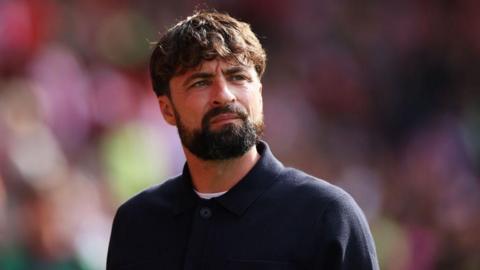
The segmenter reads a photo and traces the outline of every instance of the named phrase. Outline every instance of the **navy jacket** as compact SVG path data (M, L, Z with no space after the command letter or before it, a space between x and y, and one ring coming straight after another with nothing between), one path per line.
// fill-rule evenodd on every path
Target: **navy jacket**
M145 269L186 270L271 270L314 269L318 270L353 269L378 269L375 247L365 218L358 206L348 194L339 188L292 168L286 168L272 155L267 144L261 141L256 147L262 156L252 170L236 185L222 196L208 200L201 199L194 193L187 166L181 175L140 193L129 200L119 208L114 219L107 260L107 270Z

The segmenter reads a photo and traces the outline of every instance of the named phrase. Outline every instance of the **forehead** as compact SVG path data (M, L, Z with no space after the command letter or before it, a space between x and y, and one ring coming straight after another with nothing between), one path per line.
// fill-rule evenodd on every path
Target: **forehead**
M250 70L254 70L254 69L253 65L246 65L232 61L229 61L221 59L215 59L213 60L203 61L198 65L195 67L187 69L174 77L180 77L186 75L190 75L194 73L201 72L219 72L227 70L233 68L237 68L248 71Z
M212 76L216 74L227 73L230 71L251 73L252 77L256 75L255 69L253 65L245 65L231 61L228 61L220 59L213 59L215 60L203 61L198 65L196 67L190 68L173 76L170 81L170 85L175 84L181 83L187 80L191 77L199 73L206 74L211 74Z

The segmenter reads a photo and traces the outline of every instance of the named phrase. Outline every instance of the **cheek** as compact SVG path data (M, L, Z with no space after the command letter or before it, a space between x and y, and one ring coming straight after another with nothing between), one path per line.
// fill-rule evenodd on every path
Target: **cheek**
M206 110L204 104L205 103L202 103L200 99L191 98L191 99L186 100L186 101L183 105L182 109L179 113L183 123L191 127L199 128L201 126L201 122Z
M249 104L250 110L250 114L254 121L258 121L262 119L263 111L263 102L262 97L261 95L257 93L258 94L253 95L250 100L250 106Z

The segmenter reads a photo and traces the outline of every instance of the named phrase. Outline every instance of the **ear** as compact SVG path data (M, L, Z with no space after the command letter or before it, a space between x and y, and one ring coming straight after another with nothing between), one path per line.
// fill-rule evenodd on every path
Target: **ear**
M176 119L172 102L168 96L164 95L158 97L159 104L162 115L166 122L171 125L176 125Z

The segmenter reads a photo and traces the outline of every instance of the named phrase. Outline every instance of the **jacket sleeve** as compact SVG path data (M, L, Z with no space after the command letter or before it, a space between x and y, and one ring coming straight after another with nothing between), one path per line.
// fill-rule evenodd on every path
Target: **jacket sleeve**
M317 236L319 240L319 252L315 269L344 270L378 270L379 268L374 242L364 214L349 194L343 193L327 205L319 219L317 225L321 234Z

